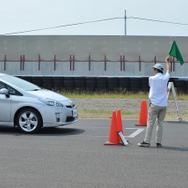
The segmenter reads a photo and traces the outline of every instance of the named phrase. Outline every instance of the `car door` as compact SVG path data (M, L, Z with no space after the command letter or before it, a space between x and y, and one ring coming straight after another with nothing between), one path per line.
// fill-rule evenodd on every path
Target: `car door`
M7 125L5 124L10 122L11 106L11 98L6 96L5 94L0 94L0 125ZM4 88L6 87L4 83L2 82L0 82L0 89Z

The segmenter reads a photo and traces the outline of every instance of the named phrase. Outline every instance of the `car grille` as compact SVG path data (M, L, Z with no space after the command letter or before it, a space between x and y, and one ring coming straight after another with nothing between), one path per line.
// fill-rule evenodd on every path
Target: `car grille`
M73 117L67 117L66 122L71 122L75 120L77 118Z

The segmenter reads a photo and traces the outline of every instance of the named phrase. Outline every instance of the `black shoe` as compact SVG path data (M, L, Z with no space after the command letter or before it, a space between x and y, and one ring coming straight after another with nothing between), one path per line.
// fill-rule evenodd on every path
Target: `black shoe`
M161 143L156 143L156 147L158 148L162 148L163 147Z
M150 143L147 143L143 141L142 143L138 143L138 146L141 147L150 147Z

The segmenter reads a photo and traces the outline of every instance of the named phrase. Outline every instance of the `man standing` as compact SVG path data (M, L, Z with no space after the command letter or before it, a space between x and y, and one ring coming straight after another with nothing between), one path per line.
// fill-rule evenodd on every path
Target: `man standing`
M158 63L153 66L154 76L149 77L149 84L150 88L149 93L149 102L148 119L145 136L145 138L143 142L138 144L139 147L149 147L151 139L153 127L155 123L156 119L157 121L157 125L156 132L157 130L156 141L156 146L158 147L162 147L162 142L163 128L163 124L166 113L167 105L168 105L167 92L167 85L170 78L170 63L173 59L169 56L168 55L165 59L166 67L166 72L164 75L163 72L164 70L163 65Z

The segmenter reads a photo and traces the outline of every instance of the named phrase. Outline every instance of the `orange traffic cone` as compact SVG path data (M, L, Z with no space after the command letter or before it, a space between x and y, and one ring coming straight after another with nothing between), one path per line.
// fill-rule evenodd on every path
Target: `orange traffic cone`
M123 145L128 145L128 141L126 139L123 134L124 134L123 128L122 124L121 111L119 108L117 111L117 127L119 138L119 142Z
M117 111L117 128L118 132L122 132L120 133L124 134L122 123L121 111L119 108ZM119 140L122 144L122 141L120 137L119 136Z
M122 132L123 135L124 133L122 123L121 111L119 108L117 111L117 127L118 131Z
M147 126L147 120L148 114L147 101L146 100L142 100L140 110L139 122L136 124L134 125L139 126Z
M116 110L115 112L114 110L112 113L112 117L110 130L109 139L108 141L103 144L105 145L121 145L121 143L119 139L117 124Z

